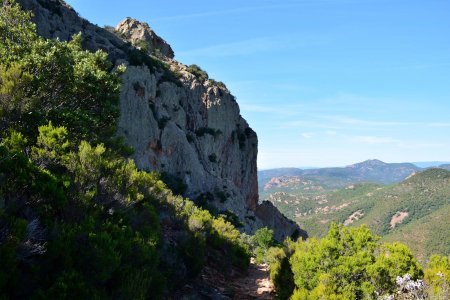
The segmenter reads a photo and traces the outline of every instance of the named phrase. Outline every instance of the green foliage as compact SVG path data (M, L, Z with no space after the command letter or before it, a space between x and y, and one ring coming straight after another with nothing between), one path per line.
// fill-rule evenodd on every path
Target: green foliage
M195 76L202 82L204 82L209 79L209 75L197 65L193 64L189 66L188 65L187 71Z
M257 263L261 263L266 262L266 253L270 247L274 245L275 243L274 239L273 238L273 230L270 229L266 227L264 227L257 230L254 235L255 251L254 249L255 254L255 258Z
M148 53L150 49L150 47L149 43L144 40L139 40L135 45L141 50L146 53Z
M262 227L264 228L261 228L256 231L254 236L257 246L263 248L264 250L268 250L274 243L273 234L273 230L270 229L266 227Z
M172 175L166 172L162 172L161 174L161 178L165 184L169 187L174 194L178 195L182 195L186 192L188 187L187 185L182 178Z
M426 269L425 270L425 275L424 277L426 282L429 286L429 292L432 297L436 299L448 299L450 296L450 257L437 255L431 256Z
M19 132L12 130L10 130L7 136L3 137L1 144L3 146L11 152L15 153L20 152L25 148L28 142L28 141L24 136L24 135Z
M151 72L158 72L162 73L158 80L158 84L164 82L170 82L180 87L184 85L180 80L182 75L175 71L170 70L167 64L166 64L157 57L153 56L149 53L148 43L147 45L143 40L136 45L139 49L136 48L127 43L123 49L127 54L130 65L137 66L146 65ZM158 55L158 52L154 53Z
M376 291L380 292L380 294L391 291L393 283L397 277L403 274L410 274L413 279L423 278L423 272L419 264L413 256L411 251L407 246L400 243L394 243L390 244L386 243L378 247L376 260L372 265L367 268L368 275L371 277Z
M352 228L339 226L332 224L326 237L320 240L313 238L307 241L298 241L295 245L293 254L290 259L296 290L292 299L319 299L323 297L330 299L358 299L373 298L377 295L389 294L395 291L396 285L396 277L409 273L414 280L423 276L422 270L408 248L401 244L378 244L378 237L372 235L366 227Z
M57 175L50 175L49 171L37 167L21 154L12 154L2 147L0 178L8 178L1 181L0 194L8 213L5 220L15 220L23 209L32 203L39 208L41 223L48 227L54 237L46 246L47 250L38 261L38 274L51 274L51 276L35 276L32 286L40 289L23 291L27 293L36 293L43 298L54 297L63 298L82 287L91 295L101 298L120 297L129 298L142 297L147 298L150 292L156 297L165 287L165 280L159 272L161 251L160 228L156 207L166 207L173 216L186 225L185 232L177 251L190 276L197 276L203 267L209 251L218 251L229 258L223 261L244 269L249 265L249 250L239 233L232 224L220 217L215 219L208 211L198 208L190 201L173 195L159 179L158 175L136 170L134 162L116 158L102 145L92 146L87 142L81 141L77 152L68 151L65 141L66 133L65 128L56 128L50 125L40 127L39 141L33 148L33 156L36 161L52 160L53 170ZM16 256L16 249L20 246L26 225L25 220L19 231L10 230L10 243L2 244L0 251L5 259L5 264L0 270L1 279L9 273L18 275L7 280L9 292L2 286L2 293L18 296L21 292L14 288L15 280L23 277L18 268L20 262ZM29 193L30 200L17 202L15 194L18 190ZM76 277L78 282L65 282Z
M229 210L225 210L227 211L222 211L219 213L219 217L221 217L225 220L232 224L233 226L237 228L241 228L245 226L244 225L240 220L238 216Z
M13 0L10 0L6 2L4 0L0 8L0 57L2 62L20 59L26 53L30 50L32 44L37 38L35 32L35 25L30 22L31 17L31 13L22 11L19 5Z
M8 1L14 3L3 5L0 9L0 38L2 42L0 48L0 114L1 118L0 127L3 131L11 127L23 133L28 137L34 137L33 127L25 125L30 124L36 126L43 125L51 121L56 125L65 127L78 139L89 139L95 141L101 141L106 136L112 136L115 131L115 120L118 115L118 95L120 84L119 74L122 69L111 73L111 65L107 58L107 54L100 51L93 53L85 51L81 48L81 36L76 34L71 42L62 42L51 40L44 40L36 35L35 28L30 21L30 14L22 12L13 1Z
M128 60L130 64L130 65L135 66L146 65L152 72L156 71L164 66L160 61L155 58L154 58L146 53L146 51L142 49L138 49L130 46L129 48L125 49L127 51L128 55Z
M213 85L217 86L225 90L227 90L227 88L225 84L221 81L217 81L213 79L209 79L210 84Z
M295 287L293 278L293 274L289 262L289 256L285 253L291 253L286 244L285 248L277 247L270 247L266 253L266 260L270 267L270 278L274 285L276 292L277 299L287 299L291 296L293 292Z
M272 199L273 204L289 217L294 220L312 236L320 238L326 235L327 226L330 222L343 223L349 226L357 226L365 224L376 234L381 235L384 242L391 242L398 241L407 245L412 251L421 264L425 266L428 259L432 254L450 255L450 238L446 229L450 227L450 220L448 216L450 212L450 173L442 169L428 169L409 178L403 182L386 186L371 183L353 184L345 183L345 188L335 190L334 185L340 185L338 178L328 178L321 175L314 178L306 176L293 176L281 177L281 184L271 186L265 191L260 191L260 197L264 199ZM396 214L401 212L406 218L392 226L391 222Z
M182 76L182 74L176 71L173 71L169 69L165 64L164 66L164 72L161 76L158 81L158 83L166 82L170 82L175 84L176 86L181 87L183 86L183 84L180 80L180 79Z
M39 166L44 167L51 168L51 166L62 162L57 160L62 159L66 159L66 155L68 151L70 145L67 139L67 131L65 127L59 127L57 128L53 127L51 122L47 125L42 126L38 127L39 135L37 139L36 146L32 148L32 156L33 158Z

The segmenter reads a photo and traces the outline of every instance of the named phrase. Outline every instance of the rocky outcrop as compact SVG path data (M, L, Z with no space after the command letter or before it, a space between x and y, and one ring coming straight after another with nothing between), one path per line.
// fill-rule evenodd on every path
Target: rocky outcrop
M264 201L256 208L255 213L258 218L264 221L265 226L270 228L274 228L274 238L279 241L283 241L287 235L294 239L300 238L305 239L308 237L307 232L299 228L293 221L289 220L282 214L279 211L270 201ZM290 232L290 235L285 234Z
M121 113L118 124L118 134L135 149L134 159L139 167L150 171L157 170L164 174L170 182L175 182L181 192L201 204L212 207L220 212L230 211L236 215L244 225L243 230L250 233L263 226L274 228L276 239L281 240L297 231L299 227L288 220L275 208L258 202L257 164L257 136L240 114L237 102L224 85L208 78L207 74L196 67L188 67L172 59L174 55L170 46L153 32L147 24L128 18L119 24L115 30L100 28L79 17L71 7L59 0L19 0L23 7L33 11L38 33L44 37L68 40L74 33L83 32L83 46L92 51L100 49L107 51L111 60L115 65L126 64L127 70L121 79L123 83L120 100L120 109ZM132 45L146 49L137 50ZM150 57L151 52L157 56Z
M117 25L115 29L117 33L125 39L129 41L134 45L144 50L150 54L162 55L168 58L174 58L174 53L170 45L164 40L160 37L150 28L148 24L139 21L128 17Z

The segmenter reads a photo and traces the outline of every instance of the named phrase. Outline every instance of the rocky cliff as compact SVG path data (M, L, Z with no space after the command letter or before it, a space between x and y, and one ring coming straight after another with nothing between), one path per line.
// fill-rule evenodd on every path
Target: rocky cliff
M243 229L247 232L252 232L259 227L268 226L274 229L276 239L281 240L286 236L299 233L299 227L281 215L276 208L258 202L257 164L257 136L240 114L238 104L224 84L208 78L207 74L196 66L186 66L174 60L174 53L171 47L146 24L130 18L126 19L115 28L101 28L90 23L78 15L70 6L59 0L18 0L26 10L32 10L39 34L48 38L70 39L72 35L81 32L83 37L83 46L90 51L103 50L107 52L114 65L124 64L128 67L122 79L123 83L120 100L120 118L118 122L118 134L135 149L134 159L139 167L150 171L156 170L161 172L185 195L204 205L212 207L219 212L232 211L244 225Z

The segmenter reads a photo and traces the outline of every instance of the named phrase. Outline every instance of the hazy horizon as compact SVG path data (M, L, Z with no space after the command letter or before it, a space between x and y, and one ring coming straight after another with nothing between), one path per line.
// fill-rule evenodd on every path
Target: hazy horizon
M210 77L224 82L238 101L242 114L259 136L258 169L303 166L343 166L373 158L388 162L450 161L450 106L448 102L450 98L450 2L436 0L426 1L350 0L294 1L290 0L218 1L127 1L106 1L68 0L69 4L88 20L99 25L115 25L127 15L146 22L173 47L176 59L185 64L197 64L209 73Z
M275 169L285 169L289 168L298 169L308 169L331 168L341 168L345 167L370 160L380 160L375 158L370 158L372 159L368 159L361 161L356 161L348 164L342 165L335 165L313 166L284 166L280 167L260 168L258 166L258 171L263 171ZM434 166L437 166L450 163L450 161L422 161L418 162L402 161L397 161L393 162L387 161L382 161L381 159L382 162L387 163L410 163L415 165L418 167L422 168L426 168Z

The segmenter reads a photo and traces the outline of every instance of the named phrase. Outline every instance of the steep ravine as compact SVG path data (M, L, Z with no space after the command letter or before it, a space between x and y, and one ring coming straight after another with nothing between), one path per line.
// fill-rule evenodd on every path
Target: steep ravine
M295 234L306 235L297 225L286 218L269 202L258 203L257 160L257 136L240 114L239 107L234 97L222 83L211 80L200 70L186 66L174 60L174 53L171 47L146 24L130 18L126 19L115 28L104 29L94 25L79 16L70 6L59 0L18 0L25 9L33 11L38 33L47 38L70 39L72 35L81 32L83 37L83 45L87 50L94 51L101 49L107 52L114 65L125 64L128 68L122 78L123 85L120 100L120 116L118 124L118 134L135 149L134 158L139 168L159 171L169 175L172 179L185 185L184 195L213 207L220 211L232 211L244 225L242 229L250 233L264 225L274 229L276 239L281 241L285 237ZM142 53L153 54L153 59ZM138 51L135 46L143 51Z

